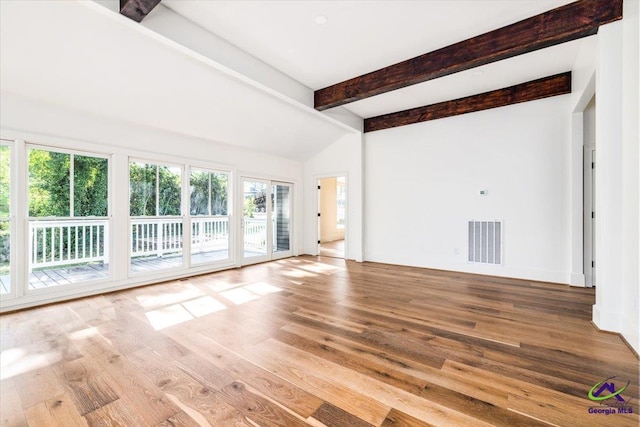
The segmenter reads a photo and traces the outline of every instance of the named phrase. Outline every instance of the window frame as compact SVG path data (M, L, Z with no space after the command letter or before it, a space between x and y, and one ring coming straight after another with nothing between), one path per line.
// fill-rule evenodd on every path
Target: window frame
M9 217L0 217L0 221L9 223L9 243L10 247L9 258L9 272L10 288L7 293L0 293L0 299L2 300L14 298L18 295L17 276L16 272L18 267L16 264L17 258L16 244L18 239L17 232L17 223L16 219L17 205L17 177L18 172L16 167L17 161L17 145L16 140L5 138L0 138L0 145L9 147Z
M206 167L187 163L186 168L188 180L186 180L185 185L188 190L185 196L188 202L188 206L186 212L186 223L188 226L188 243L189 251L186 255L188 268L207 268L211 266L218 266L227 265L230 263L235 263L236 234L235 233L235 218L233 214L233 209L234 170L228 169ZM193 239L192 232L192 219L197 218L219 218L225 216L228 220L228 235L227 258L208 263L192 263L192 243ZM227 174L227 215L191 215L191 171L211 173ZM210 214L210 200L208 210Z
M96 219L110 219L112 216L112 203L113 199L112 188L112 156L108 154L85 151L25 142L25 162L26 184L26 216L29 221L34 220L44 220L54 218L73 218ZM29 211L31 202L30 198L29 163L29 156L30 150L36 150L47 151L65 154L98 158L107 160L107 212L106 216L75 216L73 199L75 198L74 194L73 175L74 169L73 162L70 162L69 176L70 180L70 193L69 216L65 217L59 217L51 216L45 217L31 216Z

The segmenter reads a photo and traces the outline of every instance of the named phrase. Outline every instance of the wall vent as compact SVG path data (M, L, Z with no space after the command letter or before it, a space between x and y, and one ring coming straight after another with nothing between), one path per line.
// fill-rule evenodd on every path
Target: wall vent
M470 220L468 223L468 261L476 263L493 264L501 265L503 258L503 246L502 242L503 230L503 222L495 220L491 221L482 221Z

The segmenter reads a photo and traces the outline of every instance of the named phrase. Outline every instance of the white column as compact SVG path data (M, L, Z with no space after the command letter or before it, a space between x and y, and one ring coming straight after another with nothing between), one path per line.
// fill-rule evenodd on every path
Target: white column
M111 180L110 193L112 202L111 209L111 218L110 237L109 242L113 250L110 251L111 255L113 281L127 280L129 264L129 256L131 249L131 232L129 224L129 186L128 179L129 175L128 164L128 156L121 154L116 154L112 156Z
M619 332L621 327L622 251L623 230L622 225L622 210L623 206L622 185L622 20L602 26L599 30L598 61L596 76L596 210L596 256L595 263L596 303L593 308L593 321L600 329Z
M623 87L622 114L622 194L623 205L622 212L623 241L622 278L621 306L622 304L621 332L629 344L640 353L640 340L639 336L640 324L640 171L640 84L640 3L636 1L624 1L623 6L623 70L622 83Z
M570 219L570 248L571 274L569 283L574 286L585 286L585 279L583 263L584 254L583 233L583 141L583 112L572 113L571 126L572 132L569 150L570 168L570 196L568 201L569 205Z

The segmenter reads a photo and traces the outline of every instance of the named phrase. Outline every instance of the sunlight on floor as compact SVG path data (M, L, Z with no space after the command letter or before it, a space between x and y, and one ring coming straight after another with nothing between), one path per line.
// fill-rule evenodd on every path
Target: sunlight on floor
M317 277L317 274L310 272L292 268L292 269L285 270L281 273L286 277L301 278L306 278Z
M206 296L201 298L181 303L193 316L197 317L201 317L218 311L225 310L227 307L222 303L210 296Z
M4 380L35 370L49 366L51 354L38 352L39 353L30 354L22 348L13 348L3 351L0 355L0 380Z
M185 322L195 318L180 304L175 304L160 309L146 312L145 314L147 318L154 330L159 330Z
M298 266L299 269L308 271L319 274L328 274L335 273L343 268L330 265L318 263L313 263L311 264L307 264L302 266Z
M238 288L226 291L220 293L220 295L229 300L235 304L238 305L254 300L258 299L260 296L246 289L242 288Z
M149 291L154 293L151 295L141 295L136 298L143 308L149 308L162 306L170 304L174 304L193 299L205 295L205 293L193 285L187 282L180 282L175 285L173 285L160 294L157 293L158 289L154 288Z
M146 318L154 330L160 330L227 309L227 305L210 295L206 295L192 284L188 284L189 288L179 292L166 292L161 295L156 295L152 297L139 296L138 301L143 305L158 307L145 313ZM265 282L258 282L247 284L242 283L236 284L225 282L213 284L203 284L211 289L216 289L216 295L224 298L234 304L239 305L256 300L263 296L283 291L282 289ZM172 304L162 307L157 306L162 302L169 302Z
M243 285L245 283L235 283L223 282L220 282L216 283L206 284L206 286L210 289L215 292L220 292L238 287Z
M259 282L244 286L244 288L254 293L262 296L265 295L282 291L282 289L264 282Z

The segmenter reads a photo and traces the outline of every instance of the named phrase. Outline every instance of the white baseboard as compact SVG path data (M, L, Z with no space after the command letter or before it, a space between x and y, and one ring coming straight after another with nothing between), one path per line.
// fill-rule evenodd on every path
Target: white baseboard
M572 273L571 276L570 281L570 285L575 286L581 287L585 287L586 285L585 275L581 273Z

